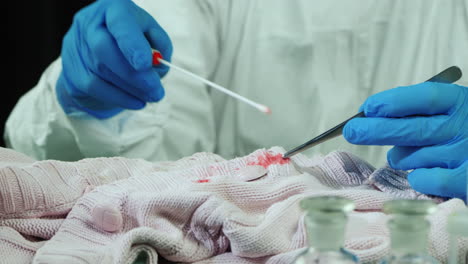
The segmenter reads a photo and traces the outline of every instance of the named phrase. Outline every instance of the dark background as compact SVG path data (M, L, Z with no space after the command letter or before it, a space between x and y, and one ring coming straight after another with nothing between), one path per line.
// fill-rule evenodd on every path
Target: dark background
M95 1L87 0L42 0L38 1L12 1L9 5L6 11L7 17L6 29L7 33L7 48L3 51L9 54L3 54L3 58L8 58L4 65L7 69L3 87L0 114L0 145L5 146L3 138L4 126L9 114L21 96L36 85L42 73L48 65L60 55L61 45L63 37L71 25L74 13L83 7Z

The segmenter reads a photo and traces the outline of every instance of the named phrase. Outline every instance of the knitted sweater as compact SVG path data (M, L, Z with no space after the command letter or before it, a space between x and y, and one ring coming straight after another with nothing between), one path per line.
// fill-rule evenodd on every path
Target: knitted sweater
M463 200L456 199L446 200L425 196L411 189L406 180L406 173L385 167L377 170L363 160L347 152L333 152L323 157L310 158L300 154L288 160L281 159L282 148L274 147L270 149L260 149L247 156L229 160L210 153L198 153L178 161L153 163L138 159L116 158L92 158L70 163L52 160L37 161L9 149L0 149L0 263L132 263L141 252L147 252L149 263L183 262L196 263L291 263L307 244L303 218L304 214L297 205L301 198L320 195L339 195L354 200L356 208L349 216L345 245L346 249L357 255L364 262L374 262L389 253L389 233L386 227L388 216L381 212L383 202L397 198L434 199L438 204L438 210L428 218L431 223L428 252L442 262L446 262L448 249L448 235L446 231L446 216L455 210L464 208ZM460 262L464 259L468 249L468 240L460 240Z

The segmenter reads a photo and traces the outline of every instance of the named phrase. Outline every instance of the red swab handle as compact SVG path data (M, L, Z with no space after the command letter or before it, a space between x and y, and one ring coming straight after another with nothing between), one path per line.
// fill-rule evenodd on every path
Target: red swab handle
M159 59L163 59L162 54L158 51L153 49L152 52L152 63L153 65L157 65L161 64L159 60Z

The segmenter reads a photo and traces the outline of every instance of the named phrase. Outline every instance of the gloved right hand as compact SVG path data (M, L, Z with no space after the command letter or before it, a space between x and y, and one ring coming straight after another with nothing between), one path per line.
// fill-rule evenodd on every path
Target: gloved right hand
M405 170L412 170L408 175L408 181L415 190L425 194L464 199L467 194L468 152L468 87L459 85L433 82L425 82L419 84L391 89L373 95L366 100L359 110L365 111L366 118L354 118L347 123L343 130L344 137L353 144L372 145L394 145L387 155L389 165L394 169Z
M156 67L152 67L152 55L151 48L159 50L165 59L169 61L172 54L172 44L168 35L148 13L129 0L99 0L79 11L75 16L73 23L63 40L61 55L62 59L62 71L56 85L57 98L61 106L67 114L84 111L100 119L112 117L125 109L131 109L135 110L143 108L147 102L157 102L163 98L164 92L160 79L168 72L168 67L161 64Z

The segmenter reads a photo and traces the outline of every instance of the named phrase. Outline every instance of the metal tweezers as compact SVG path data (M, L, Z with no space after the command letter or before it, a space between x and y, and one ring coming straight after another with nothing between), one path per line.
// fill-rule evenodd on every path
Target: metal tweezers
M341 135L343 128L347 122L354 118L359 117L365 117L365 112L361 112L344 121L336 126L323 133L301 145L287 152L283 156L283 158L288 158L296 154L304 151L308 149L324 142L331 139ZM461 78L462 73L459 67L456 66L452 66L448 68L429 79L425 82L451 83L455 82Z

